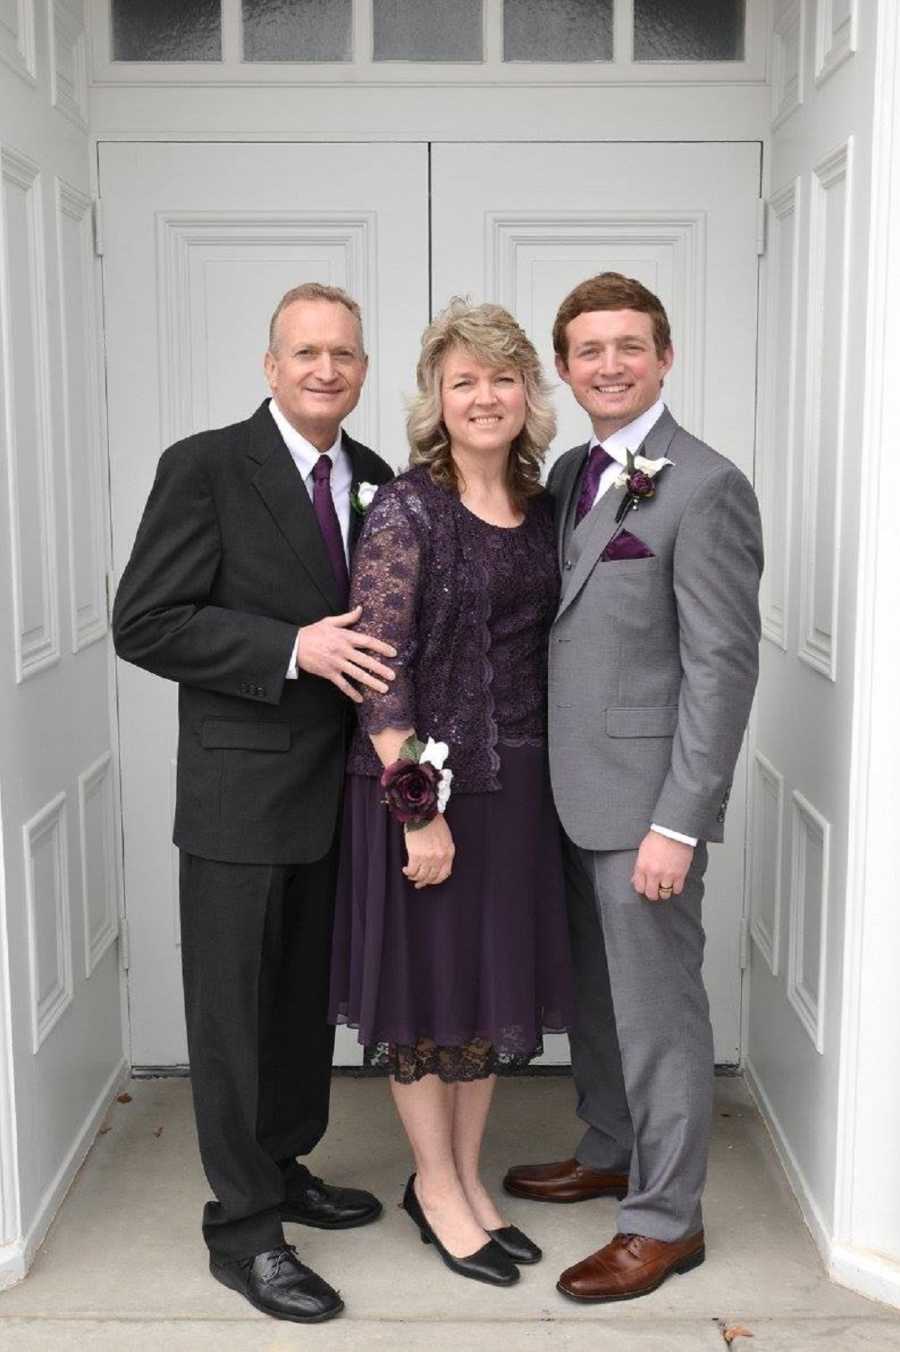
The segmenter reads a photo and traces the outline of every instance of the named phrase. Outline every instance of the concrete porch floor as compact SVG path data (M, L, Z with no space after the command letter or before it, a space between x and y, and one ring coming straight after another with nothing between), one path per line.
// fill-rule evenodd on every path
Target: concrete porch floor
M546 1250L543 1264L525 1269L517 1287L500 1291L455 1277L417 1237L397 1205L410 1166L407 1152L382 1080L339 1078L334 1083L332 1126L311 1164L328 1179L372 1188L385 1202L385 1217L374 1226L341 1234L286 1227L301 1256L343 1291L347 1313L327 1325L304 1327L267 1319L209 1277L198 1221L207 1190L196 1151L188 1081L181 1079L132 1082L130 1103L114 1105L26 1281L0 1296L0 1348L26 1352L88 1348L103 1352L232 1352L278 1352L301 1347L333 1352L397 1350L471 1352L495 1346L506 1352L703 1352L726 1348L725 1327L742 1324L754 1337L734 1339L735 1352L854 1352L858 1349L900 1349L900 1313L829 1283L758 1116L740 1079L718 1079L715 1131L706 1204L707 1264L690 1274L673 1277L648 1298L607 1306L579 1307L555 1292L559 1271L604 1242L614 1230L615 1202L601 1201L565 1207L544 1207L508 1199L507 1215ZM577 1136L572 1080L552 1076L500 1082L486 1153L488 1176L498 1181L508 1163L569 1154Z

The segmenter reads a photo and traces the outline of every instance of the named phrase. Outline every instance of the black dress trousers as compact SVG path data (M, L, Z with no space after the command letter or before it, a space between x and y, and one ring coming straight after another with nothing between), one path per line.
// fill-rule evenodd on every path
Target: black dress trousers
M180 873L183 977L193 1095L202 1163L216 1200L205 1205L203 1231L210 1250L220 1257L247 1257L285 1243L279 1211L295 1156L309 1153L321 1138L327 1126L334 1033L326 1018L337 852L334 844L325 857L313 863L293 865L238 864L214 861L181 852Z

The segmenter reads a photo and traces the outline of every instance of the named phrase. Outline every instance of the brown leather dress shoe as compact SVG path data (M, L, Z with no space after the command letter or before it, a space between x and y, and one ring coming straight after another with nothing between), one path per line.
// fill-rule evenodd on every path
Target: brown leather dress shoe
M703 1263L705 1257L704 1234L702 1230L674 1243L634 1234L618 1234L604 1247L564 1272L557 1283L557 1290L575 1300L585 1302L605 1302L635 1298L652 1292L673 1272L684 1273Z
M503 1187L510 1195L536 1201L568 1203L604 1197L624 1198L628 1190L628 1174L598 1171L578 1163L576 1159L572 1158L564 1161L544 1164L515 1166L509 1169L503 1181Z

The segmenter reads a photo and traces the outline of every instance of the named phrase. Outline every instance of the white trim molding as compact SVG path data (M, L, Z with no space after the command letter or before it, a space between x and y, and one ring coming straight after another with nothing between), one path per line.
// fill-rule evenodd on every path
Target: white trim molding
M32 1051L37 1054L41 1046L73 1000L74 986L71 937L70 895L69 891L66 793L60 792L22 827L28 930L32 1033ZM49 974L41 969L39 908L52 905L55 961L54 970ZM49 851L51 894L39 895L36 861L41 850Z
M60 660L55 501L53 491L49 363L46 318L46 261L40 191L40 167L27 156L5 145L0 153L4 194L0 231L0 306L2 313L3 374L13 588L14 634L16 679L19 684ZM21 191L27 232L28 258L17 260L16 271L24 273L31 330L30 345L23 333L12 334L12 280L6 186ZM19 448L16 426L16 360L31 360L36 444ZM22 541L25 534L36 534L39 544L39 572L31 591L39 594L40 613L37 622L26 628L26 581L23 575ZM21 477L24 464L34 467L37 520L21 521Z
M0 23L0 58L14 71L30 85L35 85L37 81L35 30L35 0L16 0L17 17L15 30L11 29L5 24Z
M7 877L4 847L3 801L0 796L0 1274L2 1274L4 1249L14 1242L20 1231L20 1204L18 1180L18 1148L16 1128L16 1093L12 1036L13 1027L8 936Z
M750 934L774 977L779 970L782 897L784 779L759 749L753 751L748 839L750 902ZM771 917L768 921L759 904L763 894L771 892ZM766 799L775 803L767 825L765 820L764 807ZM767 878L766 869L771 869L771 876Z
M826 964L830 886L830 824L802 794L795 790L792 794L791 857L791 880L789 902L787 997L819 1053L824 1052L824 1029ZM818 952L808 955L806 942L810 920L817 930ZM817 880L810 867L810 853L819 853L820 861ZM809 956L814 958L815 987L809 985ZM818 908L818 915L809 911L811 904Z
M758 411L757 481L765 540L766 567L761 586L761 616L763 636L785 652L788 646L788 626L794 527L794 470L800 378L799 346L800 294L801 178L797 178L768 199L769 239L763 272L764 298L762 319L765 355ZM781 306L787 294L790 320L785 326ZM793 231L789 251L784 247L787 229Z
M835 1239L828 1275L862 1294L900 1307L900 1242L896 1205L898 1170L894 1146L900 1132L900 1089L896 1075L884 1071L894 1058L900 994L895 969L897 913L893 855L883 844L894 837L899 778L900 712L896 698L900 632L884 619L900 607L900 541L893 509L900 491L900 462L893 450L900 439L900 388L896 376L900 352L900 243L895 225L900 211L900 179L896 171L900 140L900 9L894 0L878 0L875 61L866 328L859 474L862 482L879 481L879 493L860 494L859 559L856 587L854 706L848 813L848 861L844 945L835 1192Z
M84 939L85 976L89 978L106 952L116 939L119 931L119 895L116 820L111 752L107 751L78 776L79 823ZM91 861L88 816L91 802L98 799L99 821L99 859ZM100 890L99 906L92 906L92 886Z
M89 1110L59 1168L40 1199L35 1216L24 1235L15 1242L0 1248L0 1291L25 1277L65 1197L95 1140L99 1128L112 1102L130 1078L130 1070L124 1058L118 1062Z
M82 0L48 0L48 22L49 28L52 95L53 106L83 131L88 132L88 93L85 25Z
M799 658L832 682L837 680L837 650L841 548L842 488L845 433L848 341L847 320L851 264L852 141L853 137L815 164L811 177L809 236L810 271L807 301L805 403L801 553L800 639L798 651ZM829 196L841 184L844 188L839 257L830 257ZM834 448L830 478L826 476L822 453L824 436ZM837 368L830 383L822 379L827 352L833 351Z
M815 80L817 87L822 84L857 50L858 0L846 0L846 12L835 21L836 0L816 0L815 67Z
M224 257L234 258L236 250L257 250L270 259L274 250L301 250L311 244L322 250L330 249L344 264L346 272L340 284L358 300L364 315L374 313L374 290L377 271L377 212L332 213L297 210L289 212L229 212L164 211L156 215L160 395L162 444L169 445L197 428L211 425L207 383L201 378L191 383L198 349L192 326L200 319L191 309L197 304L192 267L216 250ZM377 425L377 382L366 382L354 419L354 434L365 442L373 442Z
M69 603L72 653L76 654L104 637L108 630L106 586L107 570L107 548L104 527L106 497L100 459L101 414L97 349L98 327L95 300L96 282L93 257L91 200L84 194L58 177L55 181L57 256L60 296L60 341L63 388L62 410L69 570ZM66 219L76 227L78 243L77 277L70 276L66 264L64 237ZM83 594L79 596L78 542L87 554ZM77 296L81 300L80 331L75 332L69 327L79 319L73 304ZM81 511L76 511L76 484L85 486Z
M773 23L771 60L772 108L772 132L776 130L804 103L805 85L805 0L783 0Z

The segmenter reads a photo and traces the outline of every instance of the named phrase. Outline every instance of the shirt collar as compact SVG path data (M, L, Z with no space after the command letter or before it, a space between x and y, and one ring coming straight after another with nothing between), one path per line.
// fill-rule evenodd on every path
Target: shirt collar
M304 478L311 474L321 454L328 454L334 465L342 446L342 431L339 427L334 444L322 453L299 433L287 419L273 397L269 402L269 410L294 461Z
M592 436L588 451L600 443L608 454L622 466L626 466L626 450L636 452L657 422L665 410L665 403L660 399L631 422L619 429L601 442L596 436Z

